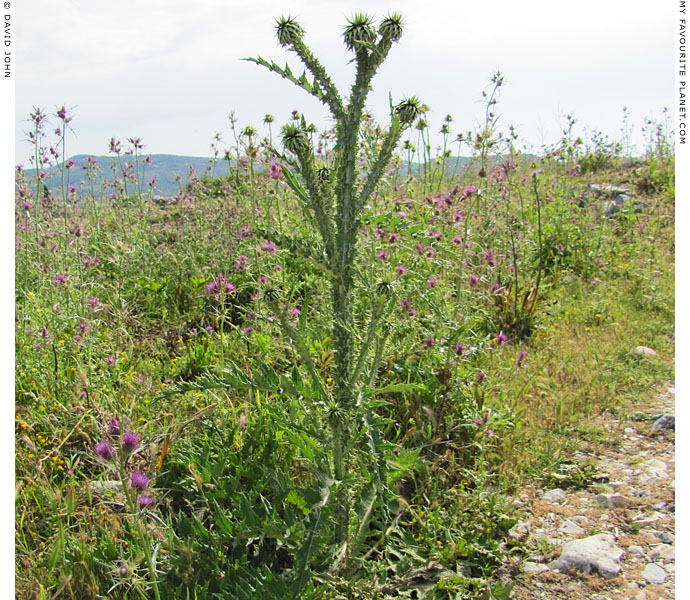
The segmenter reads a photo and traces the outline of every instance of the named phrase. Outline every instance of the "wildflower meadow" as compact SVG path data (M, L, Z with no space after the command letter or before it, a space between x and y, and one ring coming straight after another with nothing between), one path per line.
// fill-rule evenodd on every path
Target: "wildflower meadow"
M329 108L333 128L319 132L299 110L242 129L233 113L229 146L217 135L206 169L177 178L177 192L162 198L152 177L156 161L140 138L103 140L104 157L71 158L68 131L80 127L78 110L35 108L27 134L35 149L32 164L17 167L15 209L16 594L18 598L221 599L459 598L508 599L528 551L509 531L517 524L514 497L530 481L547 479L572 462L572 454L583 440L607 443L593 423L602 414L627 415L640 400L673 379L675 158L669 122L645 122L646 147L638 156L628 152L624 140L574 137L569 116L562 137L536 155L523 152L516 132L498 120L503 75L497 71L476 94L486 108L485 121L472 130L448 113L441 126L442 146L434 149L423 95L391 99L389 119L378 124L365 108L377 71L404 35L404 20L394 13L377 21L360 13L349 20L341 35L356 68L352 88L340 91L308 45L308 34L292 16L276 20L277 52L288 51L293 68L259 57L247 60L278 75L275 85L296 85ZM631 351L636 347L655 348L654 354Z

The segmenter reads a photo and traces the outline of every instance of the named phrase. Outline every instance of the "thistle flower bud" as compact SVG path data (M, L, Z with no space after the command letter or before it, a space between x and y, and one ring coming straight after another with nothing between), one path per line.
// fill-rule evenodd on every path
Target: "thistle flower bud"
M414 96L403 100L395 107L395 111L399 117L402 124L405 125L409 125L422 114L420 102L418 98Z
M394 42L397 42L402 37L403 31L402 23L403 19L401 14L395 13L385 18L381 23L379 27L379 34L385 39L389 39Z
M280 295L279 291L275 288L266 288L263 293L263 297L267 302L271 303L277 301Z
M358 13L349 21L349 25L346 27L343 35L346 47L350 50L357 50L361 44L371 44L375 42L376 38L376 31L371 23L371 18L367 15Z
M285 124L281 130L284 147L295 154L298 154L309 151L309 140L306 132L301 128L291 124Z
M393 292L393 283L389 280L385 279L377 283L377 291L381 296L386 297L390 297Z
M293 17L282 17L277 21L276 30L276 35L281 46L290 46L303 36L304 30L298 22Z

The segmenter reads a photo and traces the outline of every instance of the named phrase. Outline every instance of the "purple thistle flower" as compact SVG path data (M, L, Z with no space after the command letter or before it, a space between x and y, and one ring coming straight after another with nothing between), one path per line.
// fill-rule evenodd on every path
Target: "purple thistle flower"
M132 431L128 431L122 438L122 448L127 452L132 452L136 448L139 443L140 439L136 433Z
M501 331L497 336L496 339L496 343L499 344L500 344L506 341L507 340L507 336Z
M114 364L115 362L115 360L113 356L111 355L109 355L105 362L109 366Z
M403 265L398 265L397 267L397 271L398 275L404 275L407 271L406 267L402 266Z
M385 251L381 251L377 256L378 259L384 261L388 259L388 253Z
M430 279L428 279L427 282L428 287L432 288L436 286L436 281L432 278Z
M461 344L457 344L455 348L455 351L457 355L461 355L465 349L465 347Z
M473 286L477 285L477 284L479 281L478 277L474 275L471 275L470 280L470 285Z
M406 218L407 217L407 213L406 212L401 210L402 211L398 211L397 214L399 216L402 218Z
M65 278L64 274L59 273L53 280L53 283L56 284L61 284L65 282Z
M132 487L137 490L144 490L148 486L149 482L149 478L141 471L136 472L131 474L130 479Z
M526 354L523 350L519 355L517 360L517 364L519 367L522 363L526 355Z
M146 494L140 494L137 499L140 508L146 508L152 504L153 503L153 499L150 495Z
M428 337L424 339L424 343L428 349L430 347L434 344L434 340L433 337Z
M100 441L94 445L94 450L96 454L106 460L109 460L113 457L114 453L113 447L105 441Z
M476 377L476 380L479 385L480 385L483 383L485 376L483 372L479 372Z

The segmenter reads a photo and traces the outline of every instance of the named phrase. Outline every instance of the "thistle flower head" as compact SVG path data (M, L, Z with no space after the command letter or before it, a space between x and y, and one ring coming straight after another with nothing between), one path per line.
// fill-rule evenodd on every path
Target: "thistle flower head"
M304 30L298 22L292 17L282 17L277 20L276 29L276 35L281 46L289 46L302 37Z
M350 50L358 50L361 44L371 44L375 42L377 33L372 24L371 18L367 15L363 13L358 13L348 20L348 25L345 29L343 35L346 47Z
M142 509L147 507L151 505L153 503L153 499L150 495L146 494L140 494L137 499L139 505Z
M94 445L94 450L96 454L106 460L109 460L113 457L114 453L113 447L105 441L100 441Z
M284 147L295 154L300 154L300 153L309 151L309 139L306 132L301 127L291 124L287 124L282 127L281 132Z
M380 35L385 39L389 39L394 42L397 42L402 37L403 31L403 16L397 13L393 13L385 18L381 23L378 30Z
M147 487L149 483L149 479L146 474L140 471L138 471L131 474L130 479L131 484L133 489L139 490L143 490Z
M139 443L140 439L136 433L132 431L128 431L122 438L122 447L124 451L128 452L132 452L136 448Z

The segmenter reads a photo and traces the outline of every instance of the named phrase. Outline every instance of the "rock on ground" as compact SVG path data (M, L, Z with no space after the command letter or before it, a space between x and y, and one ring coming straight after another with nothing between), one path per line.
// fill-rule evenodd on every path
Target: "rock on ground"
M560 558L550 564L549 568L553 570L565 571L574 568L583 573L589 573L596 571L606 578L612 578L618 575L621 570L620 560L624 553L622 549L616 546L614 537L610 534L605 533L578 540L572 541L564 545Z

